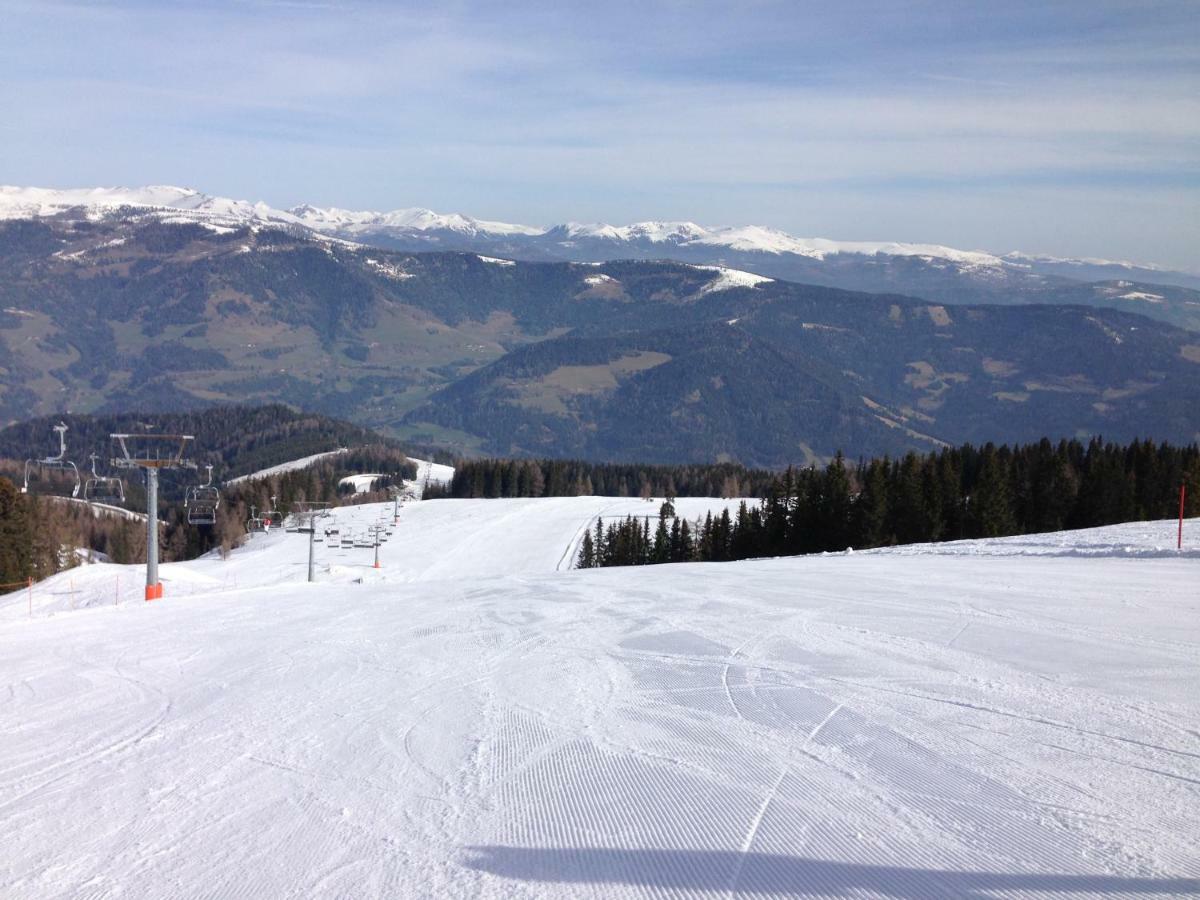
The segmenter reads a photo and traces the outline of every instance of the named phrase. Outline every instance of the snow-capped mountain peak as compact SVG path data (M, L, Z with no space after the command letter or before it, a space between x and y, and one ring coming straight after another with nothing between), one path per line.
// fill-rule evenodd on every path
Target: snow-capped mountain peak
M643 221L624 226L616 226L600 223L589 223L569 222L550 231L560 232L569 239L590 238L614 241L634 241L641 240L653 243L667 243L680 244L700 238L708 234L709 230L691 222Z
M222 227L273 225L300 226L324 237L413 249L445 249L521 258L522 250L532 257L603 259L659 255L678 250L687 260L721 262L729 254L744 254L739 263L753 268L760 256L764 265L791 256L819 262L835 257L906 257L922 259L938 269L949 265L990 279L1004 272L1047 272L1104 278L1119 270L1154 272L1156 267L1094 259L1069 259L1015 252L1003 256L980 250L962 250L938 244L885 241L848 241L798 237L780 229L763 225L707 226L690 221L642 221L624 225L572 221L546 228L477 218L457 213L440 213L424 207L407 207L384 211L363 211L303 204L284 210L262 203L209 195L191 188L164 185L138 187L106 187L71 189L0 186L0 220L56 216L81 210L90 220L116 216L153 216L169 222L194 221Z
M152 185L138 188L110 187L75 189L54 189L31 187L0 186L0 219L38 218L58 215L81 208L89 218L99 218L124 209L140 209L148 211L164 211L202 220L217 220L227 225L255 221L273 221L295 223L295 217L264 204L213 196L192 189L168 185Z
M364 234L379 231L451 231L466 235L541 235L545 230L523 225L476 219L456 213L443 215L422 207L403 208L385 212L353 211L333 207L324 209L307 205L293 207L289 212L305 225L319 231L341 230L351 234Z

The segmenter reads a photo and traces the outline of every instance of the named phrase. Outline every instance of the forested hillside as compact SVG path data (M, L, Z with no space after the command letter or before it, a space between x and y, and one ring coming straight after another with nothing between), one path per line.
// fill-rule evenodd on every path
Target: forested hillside
M402 253L347 244L299 228L167 222L115 216L95 219L58 217L0 223L0 422L66 409L90 413L196 409L228 402L282 402L460 453L668 463L730 461L763 468L831 458L839 449L852 456L923 451L946 444L1102 435L1125 441L1144 435L1186 443L1200 432L1194 396L1200 391L1200 337L1132 313L1086 306L949 306L904 296L869 294L777 281L725 268L672 262L518 263L462 253Z
M441 391L408 419L489 435L482 448L495 455L556 456L659 463L734 460L751 466L776 467L831 458L839 449L851 456L893 454L964 442L1021 441L1100 434L1125 442L1145 434L1176 441L1192 441L1200 429L1200 408L1179 385L1200 382L1200 338L1117 312L1100 314L1077 307L952 307L916 305L898 298L859 296L853 304L830 302L832 292L782 285L728 291L723 321L607 334L584 331L520 348ZM684 308L673 316L684 321L697 313Z
M765 470L750 470L735 464L675 465L609 464L572 460L538 459L476 459L457 462L453 479L444 490L426 490L425 499L447 496L457 498L553 497L563 496L664 497L688 496L701 497L762 497L777 475Z
M187 455L198 467L164 472L160 480L161 549L163 561L186 559L219 547L233 547L244 537L251 508L278 511L280 522L298 501L349 502L386 497L385 487L417 474L398 442L349 423L276 405L264 407L217 407L182 413L60 417L67 425L67 458L75 461L84 479L89 473L88 453L97 453L97 472L122 479L125 495L124 509L144 514L146 502L142 473L112 469L108 459L117 452L108 438L113 432L195 435ZM59 450L52 426L61 419L55 416L17 424L0 431L0 483L16 486L0 491L0 532L5 546L0 561L8 580L39 579L80 563L90 551L121 563L144 561L145 522L68 500L76 481L70 473L32 470L29 496L16 493L24 479L24 459L45 457ZM203 465L214 465L213 479L222 496L214 525L189 526L184 505L186 490L206 480ZM227 486L226 479L341 447L352 448L299 470ZM379 472L378 492L350 498L339 482L345 475Z
M717 561L871 548L891 545L1037 533L1174 517L1179 511L1180 485L1187 486L1186 516L1200 515L1200 447L1142 441L1124 445L1094 441L1044 441L1024 446L966 445L927 454L849 462L839 457L823 468L790 469L772 481L760 503L742 503L735 517L728 513L691 523L676 517L670 502L664 504L652 527L649 516L608 523L598 522L581 549L581 568L690 561Z
M9 460L9 465L57 450L57 440L51 427L60 421L67 424L68 456L83 468L89 453L97 453L104 468L115 450L108 436L113 433L191 434L195 438L188 448L188 456L200 465L214 465L214 479L222 481L292 460L337 448L383 444L400 450L400 443L361 426L322 415L300 412L280 404L261 406L216 406L181 412L148 412L99 415L53 415L20 422L0 430L0 460Z

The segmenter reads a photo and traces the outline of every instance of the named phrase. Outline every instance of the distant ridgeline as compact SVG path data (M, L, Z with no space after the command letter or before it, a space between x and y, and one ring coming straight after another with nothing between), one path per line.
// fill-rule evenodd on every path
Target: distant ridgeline
M1038 533L1176 516L1181 482L1188 486L1186 515L1200 514L1200 447L1141 442L1119 446L1096 439L1085 445L1077 441L996 447L965 445L928 454L878 459L850 466L840 456L824 468L789 469L771 482L759 505L741 504L737 513L690 523L676 517L668 499L660 510L654 529L648 515L607 524L599 520L584 541L576 564L582 568L688 561L718 561L879 547L888 545Z

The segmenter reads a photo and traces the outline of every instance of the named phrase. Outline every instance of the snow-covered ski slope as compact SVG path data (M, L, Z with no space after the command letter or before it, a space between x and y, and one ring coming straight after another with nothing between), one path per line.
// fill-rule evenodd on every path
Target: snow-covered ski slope
M245 475L229 479L224 484L231 485L243 482L266 479L270 477L304 469L314 465L325 459L349 452L349 448L339 448L329 451L322 452L273 466Z
M1130 525L1062 535L757 562L561 572L559 563L591 516L658 510L637 500L576 498L532 501L439 501L407 505L375 571L372 550L318 550L320 585L303 584L304 536L260 535L231 558L164 566L165 600L114 603L112 575L134 580L136 568L94 565L37 586L30 620L23 593L5 598L0 643L0 889L2 897L493 897L854 896L861 897L1170 896L1200 893L1200 553L1175 554L1173 522ZM338 512L339 530L363 528L389 509L370 505ZM62 605L70 585L79 607Z

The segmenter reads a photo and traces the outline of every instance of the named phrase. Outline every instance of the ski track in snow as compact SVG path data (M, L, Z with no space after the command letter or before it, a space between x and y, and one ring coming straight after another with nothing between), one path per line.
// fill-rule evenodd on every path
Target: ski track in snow
M231 555L162 566L166 598L140 603L142 569L100 563L61 574L25 591L0 598L0 897L797 897L1183 896L1200 894L1200 619L1197 615L1197 553L1173 553L1174 522L1140 523L1072 533L741 563L564 572L595 517L656 516L658 506L633 498L408 502L375 570L372 550L317 547L319 585L305 584L307 539L275 530ZM350 533L392 516L390 504L340 508L331 521ZM680 498L679 512L692 519L730 501Z

